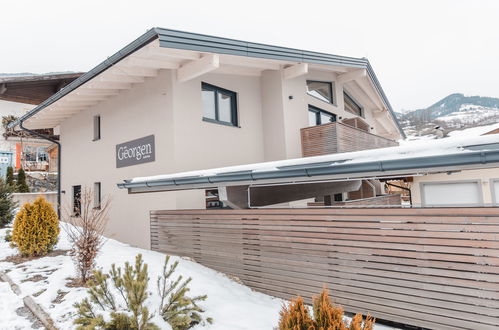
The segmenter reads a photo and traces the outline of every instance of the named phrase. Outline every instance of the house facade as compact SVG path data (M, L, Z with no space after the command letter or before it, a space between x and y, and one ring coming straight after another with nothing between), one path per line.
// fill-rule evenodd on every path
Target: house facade
M107 235L141 247L149 247L149 212L158 209L201 209L218 202L207 202L208 190L173 191L150 194L129 194L117 188L117 183L129 178L303 157L305 140L314 138L314 134L301 130L317 126L331 127L330 131L317 133L332 142L356 140L363 143L345 146L351 150L395 145L402 134L391 108L367 60L317 53L163 29L153 29L41 104L20 120L26 129L56 128L59 132L62 149L61 180L62 208L71 213L77 205L81 191L87 187L97 191L96 196L109 196L112 201Z

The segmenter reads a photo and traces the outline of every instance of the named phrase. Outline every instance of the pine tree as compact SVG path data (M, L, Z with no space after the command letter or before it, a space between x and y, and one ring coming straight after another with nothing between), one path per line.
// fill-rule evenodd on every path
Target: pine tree
M14 217L14 211L17 206L17 202L14 203L12 193L14 191L14 187L5 183L1 178L0 180L0 228L10 223Z
M11 186L13 187L15 186L14 179L14 174L13 167L9 166L8 168L7 166L6 179L6 184Z
M12 240L15 244L22 255L27 256L38 256L43 255L51 251L57 242L60 230L58 217L52 205L40 196L32 203L25 203L19 212L16 216L13 227Z
M99 329L105 329L155 330L160 329L150 321L152 317L144 303L150 295L147 291L148 279L148 270L147 264L143 264L142 257L139 253L136 258L134 267L127 262L124 269L118 268L113 264L109 274L104 274L100 271L94 271L94 278L90 281L89 298L86 298L81 302L74 305L77 309L78 318L73 323L79 325L77 329L87 330L99 328ZM120 294L122 302L121 304L111 291L108 279L111 279L111 282ZM106 322L103 316L99 314L94 310L99 307L102 311L110 312L111 320Z
M25 172L21 167L18 172L17 179L17 192L24 193L25 193L29 192L29 188L26 182L26 176Z
M207 299L206 295L191 297L186 295L189 291L188 284L192 281L191 277L182 282L183 277L179 276L174 282L168 280L173 273L178 265L178 261L176 261L168 268L170 256L166 256L164 265L162 275L158 277L157 284L158 290L161 300L159 311L164 320L170 324L173 330L187 330L199 324L212 323L213 321L211 318L203 319L202 314L204 310L196 304Z

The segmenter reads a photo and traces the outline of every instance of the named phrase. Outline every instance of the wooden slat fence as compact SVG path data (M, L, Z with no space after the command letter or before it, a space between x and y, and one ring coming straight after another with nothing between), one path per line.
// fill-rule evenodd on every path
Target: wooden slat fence
M151 211L151 249L171 254L192 257L198 262L209 267L238 277L247 285L259 291L286 299L298 295L307 299L319 293L323 285L327 284L335 301L351 312L370 313L376 317L421 327L443 329L499 329L499 208L426 208L418 209L362 208L350 209L279 209Z

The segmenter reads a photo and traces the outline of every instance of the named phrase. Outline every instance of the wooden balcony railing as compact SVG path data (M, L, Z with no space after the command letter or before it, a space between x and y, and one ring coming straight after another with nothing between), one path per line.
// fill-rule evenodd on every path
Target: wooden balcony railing
M301 129L301 134L302 154L304 157L315 156L338 153L390 147L399 145L396 141L388 139L342 123L336 122L326 124L304 128Z

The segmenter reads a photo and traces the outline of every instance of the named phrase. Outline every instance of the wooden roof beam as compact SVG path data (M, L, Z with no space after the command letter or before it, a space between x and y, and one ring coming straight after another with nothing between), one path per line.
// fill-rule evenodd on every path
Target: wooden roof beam
M297 63L299 64L292 65L282 69L282 75L284 79L291 79L304 75L308 73L308 64L306 63Z
M185 82L192 79L212 71L218 69L220 66L220 60L218 54L207 54L198 60L192 61L180 67L177 71L177 79L181 82Z
M356 81L367 76L367 71L364 69L359 69L357 70L349 71L349 72L338 75L337 80L338 83L343 84L350 81L354 80Z

